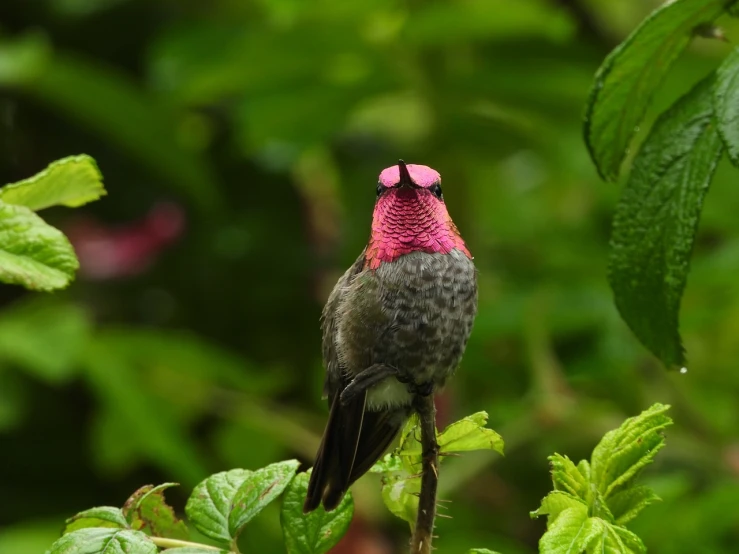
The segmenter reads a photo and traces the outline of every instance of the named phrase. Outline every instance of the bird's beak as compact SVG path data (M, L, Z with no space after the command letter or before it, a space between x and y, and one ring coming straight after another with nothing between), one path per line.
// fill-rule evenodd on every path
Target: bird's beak
M414 184L409 173L407 166L403 160L398 160L399 175L400 179L399 180L398 187L414 187Z

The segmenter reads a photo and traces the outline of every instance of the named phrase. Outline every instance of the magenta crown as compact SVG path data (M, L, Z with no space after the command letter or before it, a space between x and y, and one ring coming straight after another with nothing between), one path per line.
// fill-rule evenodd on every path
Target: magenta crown
M389 167L383 170L379 176L379 182L388 189L395 186L401 181L401 164L405 167L413 183L422 188L427 188L435 184L440 183L441 177L437 171L425 165L407 164L400 160L398 164Z

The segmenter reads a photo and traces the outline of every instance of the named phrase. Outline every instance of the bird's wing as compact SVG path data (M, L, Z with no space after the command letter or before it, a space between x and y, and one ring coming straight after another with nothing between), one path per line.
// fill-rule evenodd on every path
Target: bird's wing
M325 306L321 317L322 343L322 354L326 375L324 385L324 396L328 398L330 407L333 397L345 387L347 383L346 368L342 368L338 355L335 342L337 332L338 308L352 281L363 269L365 262L365 252L363 251L357 259L338 281L331 293Z
M362 271L364 264L364 251L356 261L339 280L330 295L322 314L322 352L326 373L324 385L324 395L328 397L330 409L329 417L313 468L304 505L304 511L308 512L318 507L327 491L345 491L353 466L363 419L366 395L364 393L348 406L342 406L338 397L348 383L349 378L340 361L335 342L337 327L338 309L341 301L354 277Z

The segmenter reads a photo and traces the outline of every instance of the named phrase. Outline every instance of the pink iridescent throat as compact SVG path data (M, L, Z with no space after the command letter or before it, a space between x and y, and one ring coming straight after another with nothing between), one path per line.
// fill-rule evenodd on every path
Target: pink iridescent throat
M392 262L403 255L419 251L423 252L447 254L456 248L471 258L470 253L448 213L445 204L424 188L413 188L406 187L387 190L378 200L374 210L371 236L365 255L365 267L376 270L383 262ZM419 183L411 171L414 182Z

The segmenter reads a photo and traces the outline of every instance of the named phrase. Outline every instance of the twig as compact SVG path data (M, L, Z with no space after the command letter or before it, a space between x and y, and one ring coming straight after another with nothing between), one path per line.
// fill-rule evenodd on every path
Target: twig
M417 518L411 544L411 554L430 554L436 509L436 498L438 482L438 462L439 448L436 437L434 396L431 394L426 396L417 396L415 402L415 408L419 416L421 432L422 460L422 477Z
M153 536L149 538L159 547L164 548L192 547L204 550L212 550L215 552L223 552L221 548L194 542Z

